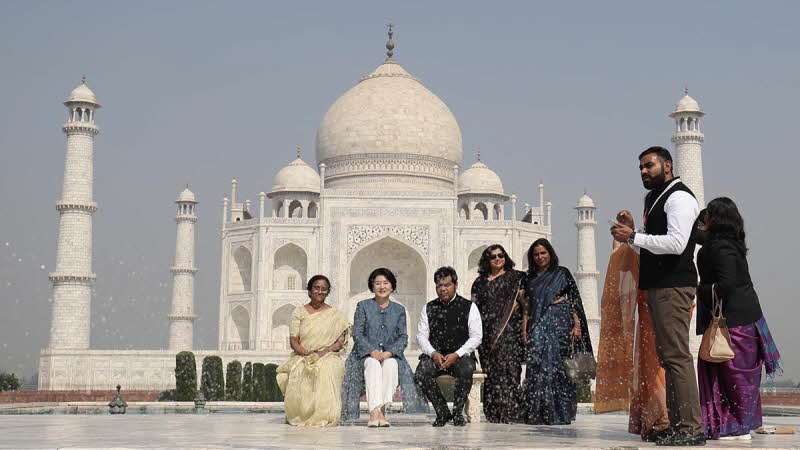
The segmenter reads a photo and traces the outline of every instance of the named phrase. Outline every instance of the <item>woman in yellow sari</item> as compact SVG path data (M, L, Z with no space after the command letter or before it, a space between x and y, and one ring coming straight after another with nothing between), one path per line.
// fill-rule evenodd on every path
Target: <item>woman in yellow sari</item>
M307 286L310 303L294 309L290 332L290 345L293 350L289 360L277 368L277 382L285 397L284 402L287 423L296 426L318 427L323 426L335 426L339 421L341 410L341 387L344 374L344 362L342 358L349 336L350 324L338 310L324 303L330 289L330 282L324 275L316 275L310 279Z

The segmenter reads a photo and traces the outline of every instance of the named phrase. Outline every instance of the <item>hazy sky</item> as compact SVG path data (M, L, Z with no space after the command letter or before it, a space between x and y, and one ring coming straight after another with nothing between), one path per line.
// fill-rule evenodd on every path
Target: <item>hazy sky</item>
M636 167L638 151L653 144L671 147L672 120L668 116L686 85L706 113L703 150L706 200L723 194L736 199L746 220L752 277L789 375L800 375L795 279L797 255L798 189L797 107L800 103L800 4L793 2L312 2L63 2L5 1L0 4L0 85L5 90L0 125L0 369L33 374L48 336L50 286L46 275L54 266L58 216L54 205L61 191L65 139L59 127L67 115L62 102L84 72L102 107L96 116L101 132L95 143L94 269L98 277L92 306L93 348L163 348L167 342L167 318L175 234L173 201L188 181L199 200L195 341L202 348L216 348L217 337L221 200L234 176L239 178L241 198L257 201L257 192L270 190L274 173L293 159L296 143L303 147L305 160L313 164L316 127L330 104L383 60L387 17L396 22L396 59L450 106L464 133L464 164L472 164L475 147L481 148L482 160L502 176L506 191L535 204L538 180L545 182L547 199L553 201L554 243L566 266L575 268L575 205L585 187L598 205L598 266L604 271L611 245L605 220L621 208L639 211L643 192Z

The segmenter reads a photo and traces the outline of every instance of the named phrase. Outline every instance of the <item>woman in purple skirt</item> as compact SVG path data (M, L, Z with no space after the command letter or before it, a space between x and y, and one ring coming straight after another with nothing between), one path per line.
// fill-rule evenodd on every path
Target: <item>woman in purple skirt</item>
M750 431L762 426L761 396L759 391L763 365L769 377L780 370L780 356L767 326L749 272L743 220L734 202L725 196L713 200L708 204L700 231L694 236L703 246L698 255L698 270L699 274L697 334L701 334L710 326L712 315L712 289L722 301L722 312L727 324L734 353L734 359L721 363L713 363L698 359L698 377L703 426L706 439L750 439Z

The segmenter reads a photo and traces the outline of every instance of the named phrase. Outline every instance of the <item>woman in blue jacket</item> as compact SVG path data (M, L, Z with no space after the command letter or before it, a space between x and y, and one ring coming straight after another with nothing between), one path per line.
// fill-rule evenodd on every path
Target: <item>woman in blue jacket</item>
M344 382L342 389L342 421L353 421L359 417L359 402L362 392L366 392L367 401L370 414L369 427L389 427L384 408L392 402L392 398L399 382L404 413L427 413L428 408L423 396L419 394L413 380L413 373L403 353L408 344L408 337L406 321L406 311L403 306L390 300L390 296L396 288L397 281L390 269L380 268L373 270L368 279L368 287L375 297L358 302L354 316L353 333L354 347L346 362Z

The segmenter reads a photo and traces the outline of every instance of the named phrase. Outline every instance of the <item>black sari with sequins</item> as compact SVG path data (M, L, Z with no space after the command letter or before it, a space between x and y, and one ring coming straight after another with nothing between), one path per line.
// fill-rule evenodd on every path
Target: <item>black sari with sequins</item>
M525 346L522 339L522 317L520 309L512 309L517 291L525 287L526 273L516 270L512 270L492 280L483 275L478 277L472 285L472 299L480 310L483 326L483 341L478 349L481 366L487 376L484 385L484 412L487 421L495 423L521 423L525 416L525 406L521 388L521 377L522 365L525 359Z

